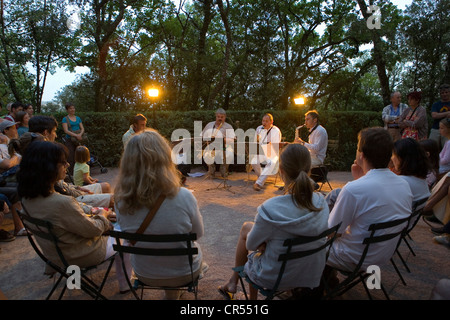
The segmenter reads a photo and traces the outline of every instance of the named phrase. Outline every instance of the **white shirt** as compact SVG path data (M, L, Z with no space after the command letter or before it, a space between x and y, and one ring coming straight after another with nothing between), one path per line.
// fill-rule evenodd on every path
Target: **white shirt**
M370 235L368 228L371 224L394 220L408 217L412 211L412 193L407 182L388 169L372 169L359 179L348 183L343 187L329 216L328 222L329 228L341 222L341 226L337 233L343 234L333 242L328 262L330 265L341 266L350 266L358 263L364 249L363 239ZM398 240L398 236L390 241L377 244L372 244L366 257L363 268L372 265L381 265L388 262L395 250ZM406 225L402 225L387 231L392 232L401 230Z
M267 158L274 158L279 156L279 142L280 144L282 134L279 128L275 126L271 126L271 128L265 129L261 124L256 130L255 134L254 141L261 145ZM267 147L268 144L273 144L272 148ZM274 155L271 154L271 149L275 150L274 151Z
M414 176L410 176L400 175L400 177L407 181L409 185L412 192L413 197L413 201L421 200L421 199L429 197L431 193L427 182L426 179L422 179Z
M303 145L310 151L311 157L315 157L320 160L321 164L325 160L328 142L328 137L326 129L319 124L316 129L310 129L313 130L309 137L308 142Z

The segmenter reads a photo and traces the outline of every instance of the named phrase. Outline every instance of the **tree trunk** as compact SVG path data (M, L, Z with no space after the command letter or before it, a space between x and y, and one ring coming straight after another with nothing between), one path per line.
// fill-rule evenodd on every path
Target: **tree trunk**
M199 100L201 95L201 90L202 84L205 79L203 79L204 60L206 53L206 35L210 25L212 18L212 0L204 0L203 13L204 11L203 23L199 35L198 43L197 62L196 69L193 78L190 103L190 109L197 109Z
M232 34L228 19L228 12L224 8L222 0L217 0L217 3L223 24L225 29L227 42L226 44L224 60L223 64L220 78L216 86L209 97L208 102L204 107L209 108L216 97L223 88L226 83L232 45Z
M367 30L371 32L371 36L373 43L373 57L375 64L377 68L377 72L381 88L384 105L390 104L390 95L389 80L386 71L386 65L382 47L383 45L380 37L376 29ZM368 8L364 0L357 0L359 6L361 10L363 16L366 21L370 18L368 11L367 13Z

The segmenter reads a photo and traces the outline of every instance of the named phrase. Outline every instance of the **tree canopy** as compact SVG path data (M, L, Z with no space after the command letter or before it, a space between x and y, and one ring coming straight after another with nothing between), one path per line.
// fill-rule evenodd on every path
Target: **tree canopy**
M32 102L40 113L46 78L57 66L72 71L78 66L88 67L90 72L59 92L53 103L63 104L70 99L81 111L112 111L147 110L150 105L161 110L207 110L221 107L228 110L287 109L292 107L294 96L305 95L308 107L327 110L380 110L388 103L391 92L398 90L405 95L411 88L424 91L424 106L429 107L438 97L437 87L450 79L450 2L443 0L416 0L403 12L388 0L292 0L270 1L242 0L145 1L141 0L70 0L60 1L35 0L1 0L0 23L0 101L4 104L14 101ZM162 93L157 101L151 101L144 91L154 84ZM379 19L379 28L370 25L373 19ZM374 8L379 8L380 16L375 16Z

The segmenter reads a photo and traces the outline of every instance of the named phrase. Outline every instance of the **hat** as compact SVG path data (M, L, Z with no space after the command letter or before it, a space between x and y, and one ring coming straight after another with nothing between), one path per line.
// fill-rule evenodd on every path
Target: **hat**
M7 120L2 120L4 121L0 122L0 132L3 132L5 129L10 127L16 125L16 122L11 121Z

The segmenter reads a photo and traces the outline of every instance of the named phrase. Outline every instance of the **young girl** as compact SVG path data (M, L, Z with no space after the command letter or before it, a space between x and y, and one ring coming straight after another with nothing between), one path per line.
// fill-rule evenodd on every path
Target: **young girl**
M95 193L110 193L111 189L109 183L106 182L98 183L98 179L95 179L90 176L90 168L87 163L90 159L90 153L88 148L84 146L78 146L75 150L74 180L75 185L84 186L89 189ZM98 190L98 188L101 188L101 192L95 192L92 188Z

